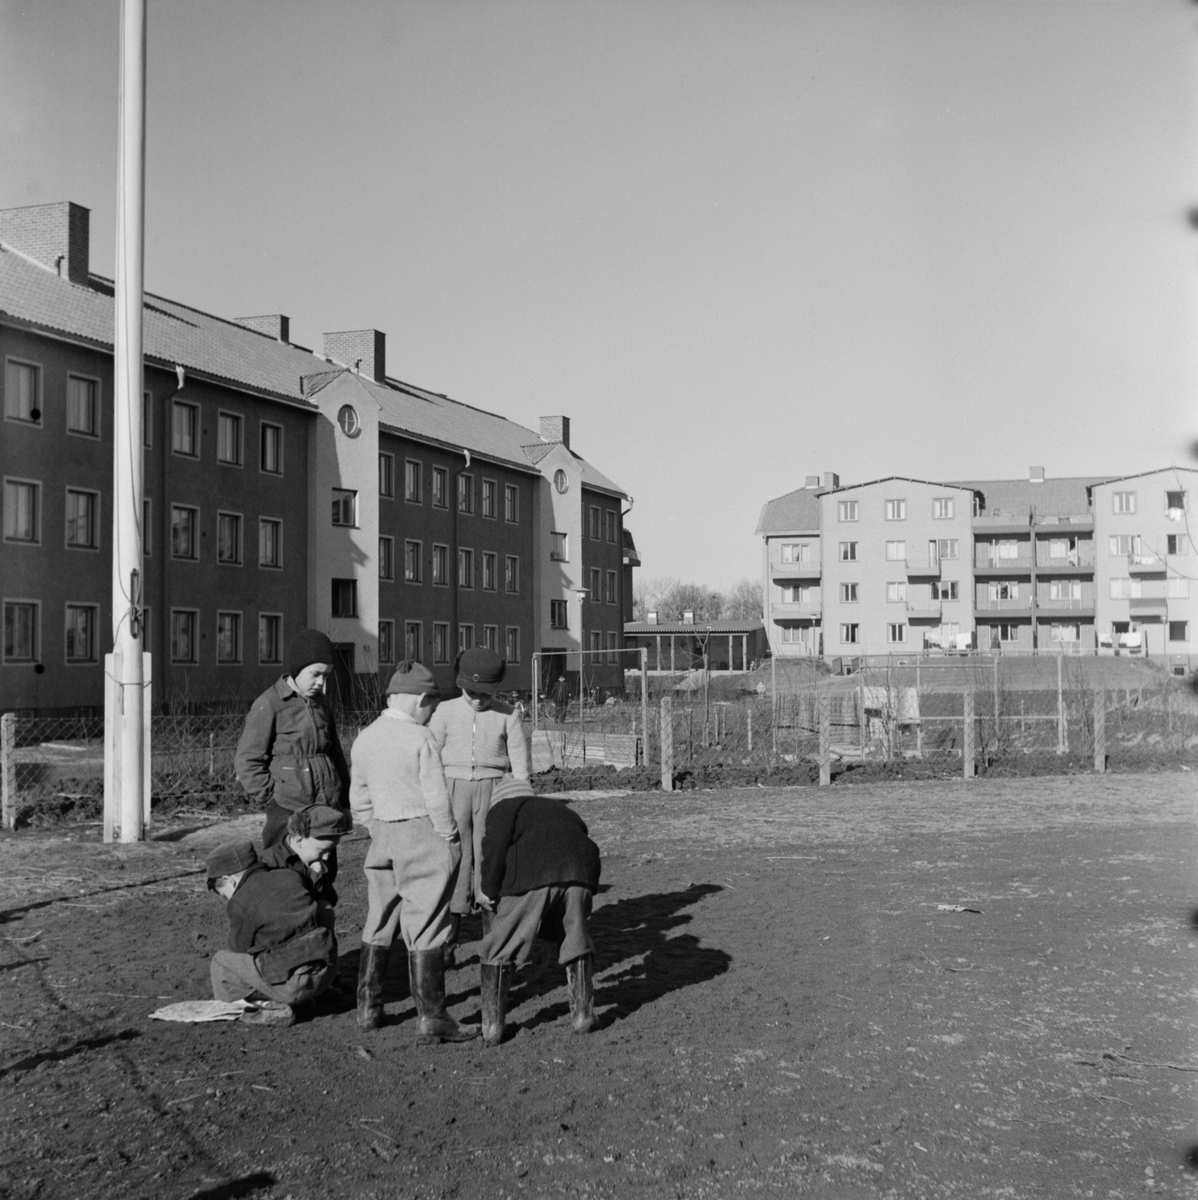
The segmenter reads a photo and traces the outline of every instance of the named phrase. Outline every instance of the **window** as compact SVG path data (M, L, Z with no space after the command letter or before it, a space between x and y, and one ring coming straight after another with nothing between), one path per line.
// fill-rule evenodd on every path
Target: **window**
M380 452L378 456L379 474L379 496L387 498L394 498L394 455Z
M505 653L506 661L510 664L518 663L520 659L520 631L518 627L506 627Z
M1050 539L1048 543L1048 555L1051 560L1066 561L1072 565L1078 565L1079 560L1078 551L1078 539L1075 537Z
M418 540L405 540L404 576L405 582L419 584L422 580L422 543Z
M1019 555L1019 543L1011 539L1004 539L996 541L994 549L994 560L1005 562L1012 562L1017 560Z
M332 492L332 525L337 526L357 527L357 492L353 490L334 488Z
M179 663L195 663L197 659L197 635L198 613L193 610L171 610L171 661Z
M1126 578L1113 578L1109 581L1110 585L1110 597L1113 599L1126 599L1131 596L1130 579Z
M786 564L807 564L810 560L810 553L811 547L809 543L782 543L781 548L781 563Z
M378 557L379 561L379 580L394 581L394 538L389 536L380 536L379 541Z
M857 560L857 553L858 543L854 541L852 542L839 542L839 560L843 562Z
M608 632L606 636L607 644L607 662L610 664L617 664L619 660L617 642L617 634L613 632Z
M481 504L481 515L485 518L493 519L497 516L496 505L497 486L495 480L483 479L482 483Z
M517 485L504 485L504 521L514 523L519 521L519 495Z
M854 582L845 582L840 584L839 594L841 603L856 603L858 600L858 584Z
M953 519L955 514L955 499L951 497L942 497L940 498L933 498L932 505L932 513L933 519Z
M1117 491L1112 493L1112 511L1116 514L1134 514L1136 510L1136 493L1132 491Z
M855 500L843 500L838 503L838 517L841 522L856 522L859 518L859 502Z
M931 585L931 596L932 600L949 601L956 601L959 597L959 583L956 579L949 581L933 581Z
M1187 495L1186 491L1166 491L1166 512L1172 511L1183 512L1188 508Z
M601 571L597 568L590 568L590 579L589 600L596 603L601 602Z
M98 549L98 514L100 497L97 493L67 488L66 497L66 546L73 548Z
M40 542L40 484L30 481L6 479L4 483L4 541L35 543Z
M332 578L331 583L331 615L335 618L348 618L358 616L356 579Z
M259 524L259 567L264 568L277 569L282 567L282 521L270 518L261 518Z
M439 664L449 663L449 624L444 622L433 622L433 653L434 663Z
M886 584L886 599L888 603L905 603L906 599L906 581L893 581Z
M216 634L216 659L218 664L227 665L238 664L241 660L241 614L234 612L218 612Z
M596 506L591 506L589 510L589 531L591 540L600 540L601 536L601 510Z
M1127 557L1133 553L1133 546L1136 539L1131 535L1112 535L1109 539L1109 555L1115 557Z
M174 453L185 456L199 457L198 422L198 406L180 401L174 401L172 405L172 449Z
M906 557L906 547L905 540L888 540L886 543L886 560L893 562L905 561Z
M550 600L550 627L556 629L568 629L568 615L567 600Z
M258 657L260 664L280 664L282 660L282 616L278 614L261 613L259 617Z
M938 539L934 544L935 548L934 561L956 560L959 556L959 539Z
M1168 621L1168 640L1171 642L1184 642L1188 641L1188 622L1184 621Z
M1076 623L1052 623L1049 628L1051 643L1068 643L1080 641L1080 626Z
M563 532L551 532L551 546L550 557L552 561L568 561L568 535Z
M1019 586L1017 582L1009 581L994 581L989 584L989 597L992 601L997 600L1019 600Z
M473 550L465 548L459 548L458 555L458 587L463 588L474 588L474 555Z
M458 478L458 508L461 513L470 514L474 513L474 499L473 476L468 474L461 474Z
M66 662L71 663L88 663L95 662L97 658L96 634L97 630L97 609L95 605L79 604L67 604L66 609Z
M67 381L67 430L72 433L93 437L99 437L99 416L98 397L99 385L95 380L69 375Z
M145 391L143 395L143 447L148 448L152 447L153 416L154 418L153 397L151 392Z
M466 650L472 649L474 645L474 626L470 624L461 624L458 629L458 649L459 653Z
M606 603L614 605L618 603L617 573L613 570L609 570L606 574L606 590L605 599Z
M198 559L198 536L199 510L188 506L173 505L171 509L171 554L173 558L194 560Z
M422 464L416 460L406 459L405 464L405 474L404 495L406 502L422 503Z
M907 640L907 627L905 623L888 623L887 628L887 641L891 644L904 644Z
M390 620L380 620L379 625L379 662L383 664L390 664L394 662L394 622Z
M446 469L441 467L434 467L432 473L432 503L434 507L447 508L448 504L447 492L448 478Z
M840 624L840 642L843 644L856 644L859 639L859 624L856 623Z
M497 590L497 555L493 552L483 552L482 557L482 586L484 590L491 591Z
M150 557L152 553L152 501L148 498L143 498L143 504L142 525L143 557Z
M260 470L265 473L283 474L283 427L262 422L260 428Z
M217 562L229 565L240 565L242 561L242 517L238 514L223 512L217 512Z
M906 519L906 515L907 507L905 499L891 499L885 501L885 519L889 521L901 521Z
M519 592L519 560L517 556L507 555L505 559L505 592L512 594Z
M218 415L217 446L217 460L224 464L241 466L243 461L242 440L242 419L240 415L220 411Z
M405 659L418 662L422 660L422 647L423 643L422 628L422 622L414 622L410 621L405 623L405 640L404 649Z
M1051 580L1049 584L1049 600L1081 601L1081 583L1077 580Z
M4 606L4 662L9 663L27 663L36 661L39 655L39 605L33 601L5 601Z
M494 652L498 653L498 627L494 625L484 625L483 628L481 645L485 648Z
M818 600L820 590L817 584L801 584L797 587L785 586L781 588L782 602L788 604L796 603L803 604L812 604Z
M437 585L448 585L448 546L444 545L434 544L432 550L432 584Z
M1019 640L1019 625L1011 623L999 623L997 626L998 636L1000 641L1015 642Z
M617 542L617 513L613 510L605 510L606 541L613 544Z
M1182 535L1170 534L1166 536L1166 554L1172 556L1179 556L1187 554L1187 538Z
M32 364L19 362L10 359L6 362L5 383L5 419L35 424L41 424L40 391L40 368Z
M1166 594L1168 598L1188 598L1190 594L1189 586L1190 580L1185 577L1170 577L1167 581Z

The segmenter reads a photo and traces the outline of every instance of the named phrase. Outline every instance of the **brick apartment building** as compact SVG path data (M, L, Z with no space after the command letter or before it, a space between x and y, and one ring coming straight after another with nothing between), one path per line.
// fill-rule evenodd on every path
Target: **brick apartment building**
M763 541L765 620L772 651L781 656L849 656L976 649L1007 652L1146 653L1187 669L1198 650L1198 550L1188 521L1197 471L1170 467L1127 477L1046 478L1043 468L1033 467L1025 480L932 482L898 476L844 486L837 475L808 476L804 487L765 504L756 531Z
M376 330L327 333L320 354L291 343L288 318L279 314L228 320L149 294L145 304L145 475L143 592L156 702L243 700L278 676L289 637L307 625L327 630L337 647L339 679L382 675L401 657L419 657L451 689L456 652L472 645L490 645L508 660L510 687L531 690L533 653L563 656L545 663L546 672L563 670L566 652L597 648L588 681L613 690L623 685L618 655L629 580L623 490L571 449L568 417L545 417L538 431L387 376L385 335ZM0 600L3 604L0 710L53 711L97 708L103 701L102 661L112 642L113 284L88 268L88 209L66 202L0 211L0 357L2 363Z

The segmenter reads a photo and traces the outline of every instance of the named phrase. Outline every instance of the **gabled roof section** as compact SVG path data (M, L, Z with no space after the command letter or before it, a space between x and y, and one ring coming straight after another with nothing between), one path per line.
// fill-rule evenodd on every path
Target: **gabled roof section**
M927 480L895 475L855 484L845 485L835 489L837 493L874 486L892 482L914 483L935 488L967 488L971 485L966 484Z
M766 536L776 534L819 533L820 528L820 510L819 497L824 494L824 489L813 489L801 488L767 502L762 508L754 535Z
M1186 472L1192 475L1198 474L1198 469L1186 467L1171 466L1138 473L1114 477L1106 477L1094 481L1089 486L1097 486L1101 484L1113 484L1176 472Z
M1091 510L1086 490L1095 483L1102 481L1102 477L1072 477L1032 482L1027 479L966 481L956 485L972 489L982 496L981 517L998 517L1009 516L1018 520L1026 519L1033 509L1038 516L1088 516Z

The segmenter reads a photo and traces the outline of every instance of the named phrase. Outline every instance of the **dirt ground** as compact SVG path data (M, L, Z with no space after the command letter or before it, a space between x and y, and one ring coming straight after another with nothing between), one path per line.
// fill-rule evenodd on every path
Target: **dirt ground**
M597 1032L571 1035L561 969L513 988L514 1036L502 1046L417 1047L403 969L393 972L386 1028L366 1036L356 1029L349 992L290 1029L170 1025L146 1019L163 1002L207 995L208 955L223 943L223 906L204 890L200 859L214 841L258 827L261 818L160 829L145 845L102 847L96 827L0 835L0 1197L263 1198L593 1197L597 1198L856 1197L1198 1197L1198 1049L1196 1045L1198 793L1192 773L869 784L847 789L738 790L573 799L604 852L604 889L595 906ZM365 837L356 834L342 845L340 924L344 978L356 975ZM452 1013L477 1022L477 959L449 974Z

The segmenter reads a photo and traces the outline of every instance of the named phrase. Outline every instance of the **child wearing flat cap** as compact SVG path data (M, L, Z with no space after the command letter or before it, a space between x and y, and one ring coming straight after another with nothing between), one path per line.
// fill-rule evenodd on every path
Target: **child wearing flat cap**
M274 1001L277 1007L262 1009L260 1019L267 1023L292 1024L295 1006L315 999L330 986L337 973L337 945L330 908L317 898L308 875L289 869L272 869L260 861L249 841L221 846L207 858L208 887L227 901L229 945L215 954L209 967L213 994L217 1000L262 999ZM350 828L346 816L322 809L337 821L322 826L323 840L335 839Z
M441 752L454 817L462 842L462 861L451 905L455 920L451 945L456 942L460 917L473 911L478 890L483 831L495 781L509 773L526 782L530 779L529 750L520 715L510 705L495 698L494 691L505 675L506 665L494 650L475 647L458 655L456 685L462 689L462 695L439 706L429 726ZM489 919L489 912L484 917L484 928Z
M423 1042L464 1041L478 1035L449 1018L445 1006L444 947L451 935L450 901L461 855L438 746L427 727L441 695L432 672L421 664L406 660L395 671L386 690L387 706L381 715L361 732L351 747L350 805L355 821L367 825L372 839L364 864L368 893L368 912L362 935L358 993L358 1025L365 1030L377 1029L383 1022L383 987L391 949L398 930L407 949L411 993L418 1012L418 1040Z

